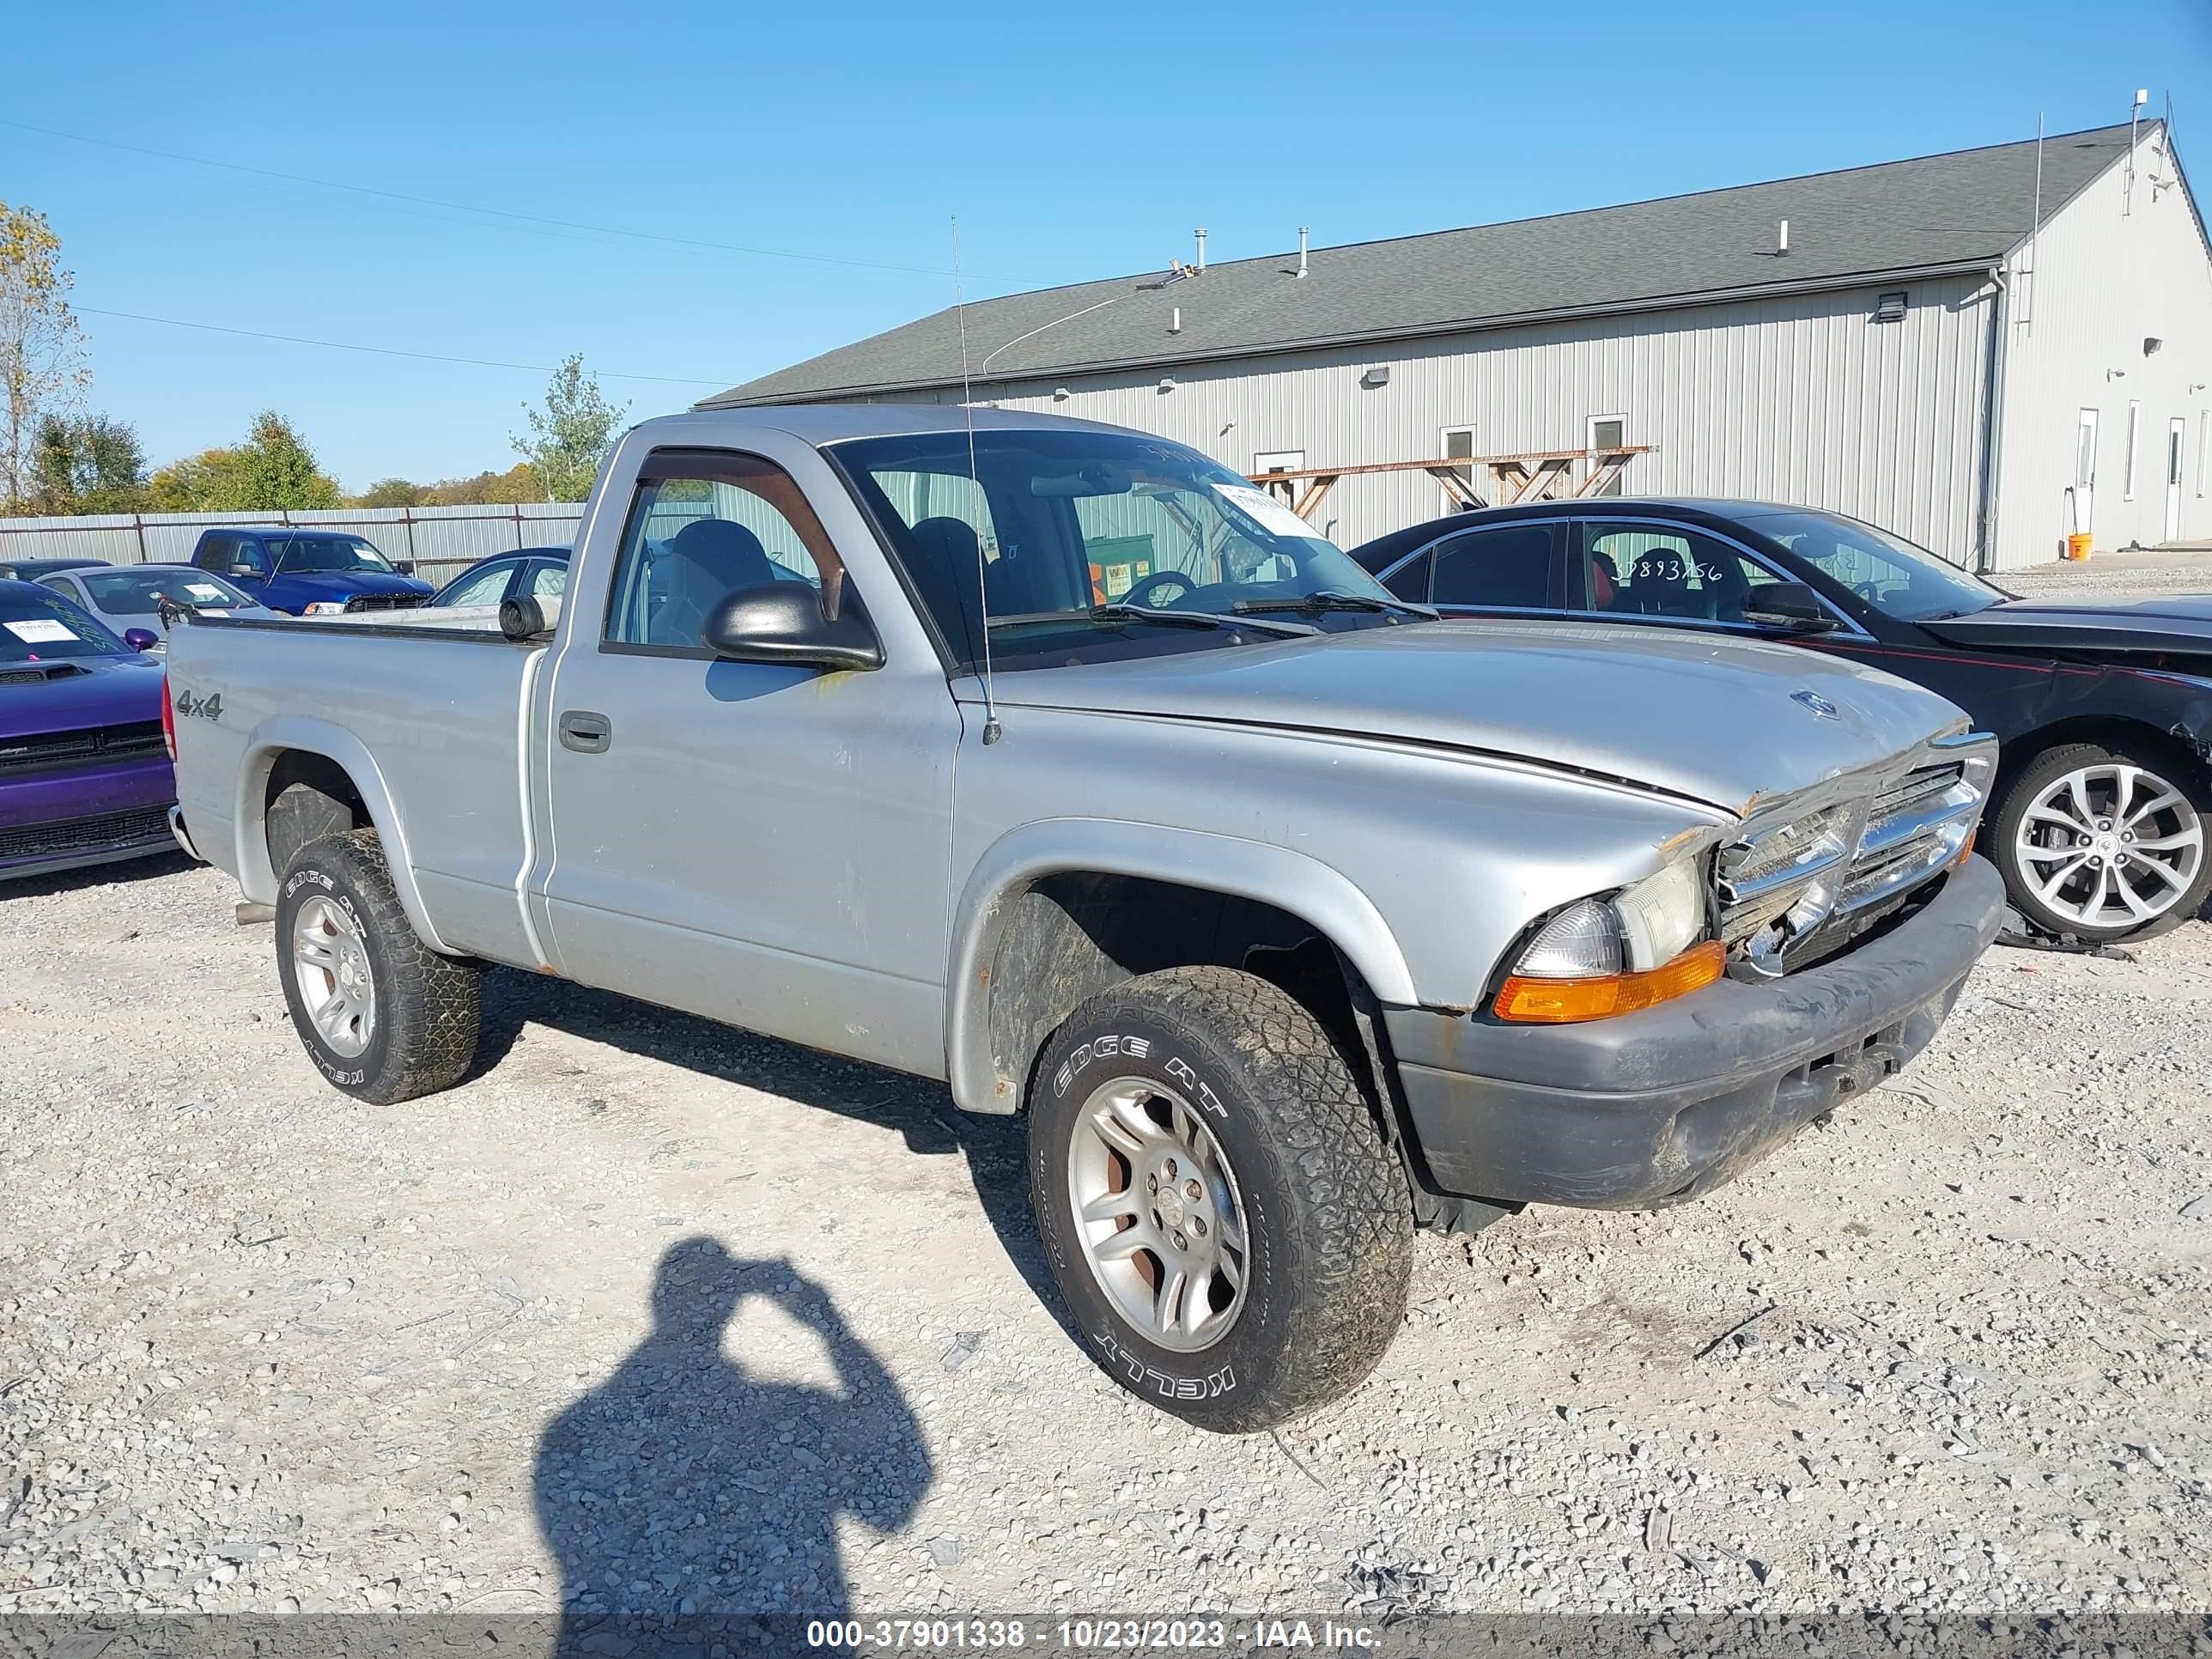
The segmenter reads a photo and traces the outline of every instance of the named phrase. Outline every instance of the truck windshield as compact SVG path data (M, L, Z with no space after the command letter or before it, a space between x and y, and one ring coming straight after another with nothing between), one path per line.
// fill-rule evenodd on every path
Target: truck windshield
M1746 518L1747 526L1784 545L1886 614L1902 621L1933 621L1981 611L2013 597L1932 552L1869 525L1836 514L1809 511L1783 511Z
M987 604L994 666L1014 669L1281 638L1297 622L1333 629L1403 619L1407 609L1278 498L1196 452L1168 441L1116 432L1030 428L976 430L962 430L850 441L828 447L881 531L963 672L977 665Z
M268 538L276 572L289 574L363 572L393 574L392 566L372 544L356 536L293 535L280 541L273 537Z
M127 654L127 648L112 632L77 607L58 597L15 592L0 592L0 666L57 660Z

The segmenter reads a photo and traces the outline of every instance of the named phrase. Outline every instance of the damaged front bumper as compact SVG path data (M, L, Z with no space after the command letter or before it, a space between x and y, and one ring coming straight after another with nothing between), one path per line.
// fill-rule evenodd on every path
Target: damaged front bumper
M1738 1175L1812 1120L1898 1071L1926 1045L1949 1012L1972 964L1996 936L2004 911L2002 882L1990 863L1974 856L1948 877L1936 895L1905 921L1843 955L1780 978L1754 983L1729 980L1645 1012L1582 1024L1527 1027L1416 1008L1387 1008L1383 1014L1422 1166L1437 1192L1494 1200L1605 1208L1654 1208L1695 1198Z

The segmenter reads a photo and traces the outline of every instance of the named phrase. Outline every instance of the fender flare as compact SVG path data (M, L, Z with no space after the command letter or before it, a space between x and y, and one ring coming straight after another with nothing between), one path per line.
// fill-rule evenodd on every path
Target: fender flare
M265 793L278 754L295 750L318 756L343 769L358 791L386 849L387 866L404 913L417 935L434 951L455 955L434 927L416 884L399 812L373 755L356 736L330 721L303 715L276 715L258 725L247 741L234 811L236 865L241 890L250 901L274 905L278 896L279 875L269 863L265 830Z
M1373 902L1342 872L1304 854L1266 842L1121 820L1057 818L1032 822L1010 831L985 851L969 875L955 910L945 1014L946 1072L956 1103L968 1111L1003 1115L1018 1110L1020 1080L1002 1076L994 1060L988 1032L989 972L1006 929L1009 901L1049 875L1074 872L1134 876L1252 898L1289 912L1311 925L1355 966L1380 1001L1404 1005L1417 1003L1412 975L1394 934Z

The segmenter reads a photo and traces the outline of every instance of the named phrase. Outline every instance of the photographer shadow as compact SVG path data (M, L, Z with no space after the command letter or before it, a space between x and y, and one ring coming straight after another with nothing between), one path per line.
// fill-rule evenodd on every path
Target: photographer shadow
M563 1657L619 1650L645 1626L672 1633L751 1619L837 1618L851 1608L834 1522L842 1513L882 1532L904 1527L927 1492L933 1471L910 1407L879 1360L847 1327L831 1297L784 1261L740 1261L710 1237L678 1243L661 1258L652 1292L653 1328L606 1381L564 1410L542 1435L532 1477L537 1520L562 1571L562 1613L556 1652ZM836 1388L768 1381L724 1352L725 1330L746 1297L764 1296L822 1337L838 1375Z

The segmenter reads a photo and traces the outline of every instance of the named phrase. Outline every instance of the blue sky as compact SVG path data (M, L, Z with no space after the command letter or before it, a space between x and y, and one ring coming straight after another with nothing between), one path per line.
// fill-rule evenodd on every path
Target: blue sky
M125 0L115 6L20 8L9 22L9 122L106 141L107 147L0 124L0 198L42 209L62 236L90 343L93 408L136 423L155 464L238 436L263 406L293 417L346 485L502 468L544 373L365 355L125 319L103 312L532 366L577 350L638 416L949 304L949 219L957 214L969 296L1165 266L1206 225L1213 260L1282 251L1307 223L1318 246L1507 219L2007 140L2124 120L2135 87L2174 100L2177 139L2203 198L2212 159L2212 4L2204 0L1715 6L1584 3L1551 12L1473 5L911 4L784 6L675 0L646 9L548 4L179 7Z

